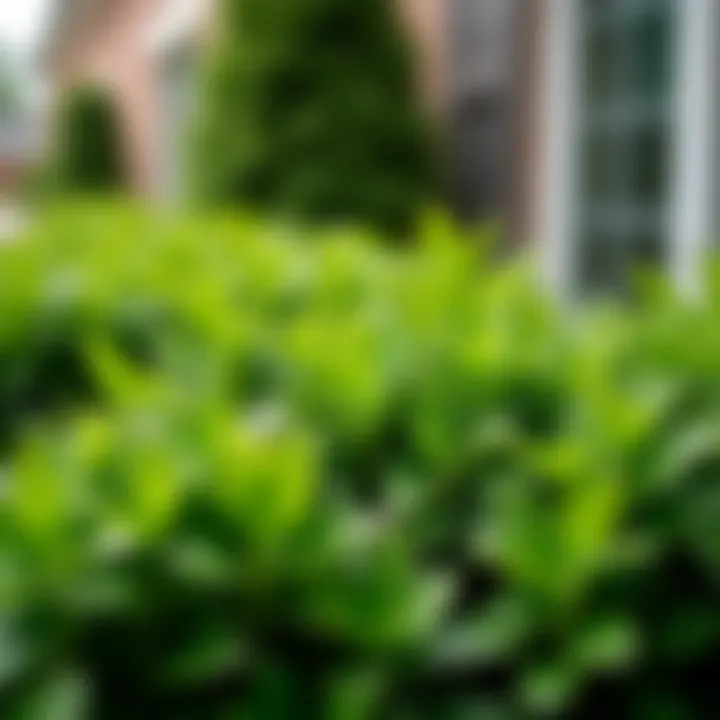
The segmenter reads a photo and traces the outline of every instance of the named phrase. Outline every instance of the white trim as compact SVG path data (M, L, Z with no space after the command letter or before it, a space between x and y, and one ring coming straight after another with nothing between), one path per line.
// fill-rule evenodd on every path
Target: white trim
M542 279L552 293L560 297L568 296L572 286L572 253L571 248L574 199L573 185L577 103L575 62L571 61L577 57L577 0L547 0L545 30L542 41L543 63L542 155L540 177L540 205L539 210L540 260Z
M670 175L669 274L682 293L695 294L700 290L700 272L704 254L708 250L714 231L713 194L715 175L714 108L720 81L715 62L718 33L717 0L683 0L678 3L676 69L676 121L672 131ZM542 41L544 90L543 99L539 207L539 226L542 278L554 294L567 297L574 286L572 237L575 219L576 141L578 102L578 24L577 0L547 0L547 27Z
M715 59L716 29L716 0L684 0L678 4L679 14L677 97L677 130L671 173L674 185L674 201L672 209L670 267L673 278L681 292L694 295L700 290L700 273L703 257L709 246L713 233L714 135L714 106L716 95Z
M158 56L165 56L187 43L191 42L199 36L202 25L209 15L209 0L171 0L163 8L157 19L151 24L147 38L148 47L151 54Z

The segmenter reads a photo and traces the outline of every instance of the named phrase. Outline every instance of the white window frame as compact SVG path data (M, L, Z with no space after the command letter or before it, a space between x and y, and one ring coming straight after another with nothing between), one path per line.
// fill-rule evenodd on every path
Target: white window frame
M697 295L701 288L701 273L703 260L713 241L714 223L713 203L715 172L715 105L717 94L716 46L718 39L718 0L682 0L678 5L682 10L680 17L677 124L678 134L675 145L674 174L675 179L671 252L671 273L680 290L689 295Z
M681 292L693 296L700 291L702 262L713 238L713 203L715 139L714 131L718 76L715 60L720 16L717 0L678 0L675 117L671 151L669 266L667 271ZM574 285L574 256L572 244L575 224L577 175L579 78L579 0L545 0L543 75L541 126L540 194L539 199L540 270L544 281L552 293L562 298L571 295Z

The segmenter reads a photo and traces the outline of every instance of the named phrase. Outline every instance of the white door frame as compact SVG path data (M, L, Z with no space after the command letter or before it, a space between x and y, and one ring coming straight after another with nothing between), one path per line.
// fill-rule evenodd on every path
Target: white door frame
M715 176L714 149L715 103L719 79L715 61L720 16L717 0L681 0L675 3L678 9L676 118L671 149L670 232L669 275L683 293L696 294L700 287L702 260L711 243L713 231L713 191ZM540 242L540 267L543 280L552 293L567 298L573 289L573 230L575 221L577 173L577 133L579 65L578 0L544 0L545 13L542 66L544 107L541 116L541 155L539 176L538 219Z

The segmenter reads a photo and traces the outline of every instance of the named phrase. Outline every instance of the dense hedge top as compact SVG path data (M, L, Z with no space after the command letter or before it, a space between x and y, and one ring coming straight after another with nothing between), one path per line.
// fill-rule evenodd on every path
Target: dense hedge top
M713 296L705 306L683 306L662 291L630 312L606 309L562 319L518 267L490 270L477 245L436 219L427 222L417 251L384 251L359 232L337 230L320 237L243 218L167 220L127 209L99 206L61 210L38 222L22 242L0 248L0 405L3 491L0 500L0 697L3 717L334 718L607 717L705 717L714 692L704 682L720 655L720 501L716 480L720 466L720 330Z

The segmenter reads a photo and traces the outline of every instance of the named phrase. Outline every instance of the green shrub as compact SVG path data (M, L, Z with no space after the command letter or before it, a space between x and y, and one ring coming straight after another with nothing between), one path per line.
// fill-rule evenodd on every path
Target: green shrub
M720 653L720 507L718 500L720 381L720 284L712 276L706 305L685 306L657 287L635 309L591 308L581 317L562 317L517 267L490 269L475 245L438 219L425 222L416 252L389 252L355 231L336 230L308 240L303 233L242 217L190 218L177 222L110 207L85 207L42 218L21 243L0 249L0 410L3 414L0 519L0 706L3 717L61 717L292 718L638 717L705 717L715 692L707 683Z
M55 188L62 192L79 193L117 191L124 186L124 173L122 161L121 141L116 106L111 94L102 88L93 86L79 86L69 90L61 106L56 139L57 155L53 171Z
M218 40L210 61L202 95L196 182L198 195L210 205L241 205L315 222L357 221L395 232L406 231L434 188L429 133L416 98L409 47L394 8L387 0L303 0L222 0Z

